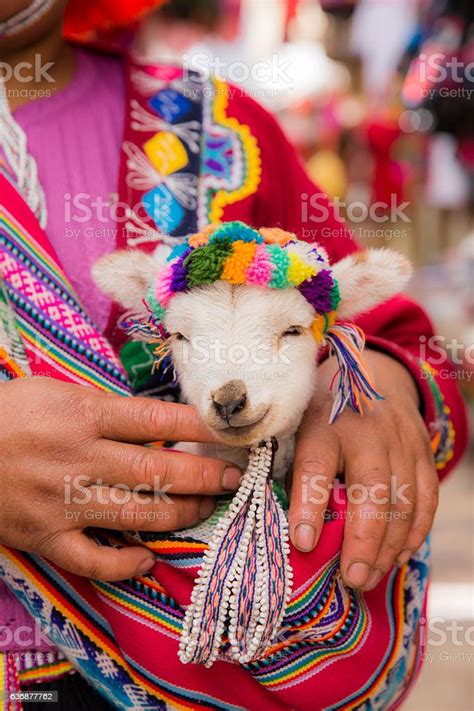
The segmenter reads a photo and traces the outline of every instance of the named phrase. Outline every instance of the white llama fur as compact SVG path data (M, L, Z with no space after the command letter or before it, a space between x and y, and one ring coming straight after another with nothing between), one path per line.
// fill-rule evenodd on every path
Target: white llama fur
M234 286L221 282L176 294L167 307L164 326L171 335L171 354L185 400L195 406L211 430L219 439L220 444L179 443L177 449L218 457L235 463L245 470L248 446L275 436L279 444L274 470L274 478L283 478L291 465L294 449L294 436L315 389L317 344L309 329L314 317L314 309L296 289L271 290L247 285ZM392 297L404 288L411 274L411 266L407 259L396 252L381 249L355 253L332 265L334 277L338 280L341 297L337 318L351 319ZM140 309L149 287L164 263L170 248L159 247L153 256L137 251L120 251L104 257L94 265L93 275L98 285L113 299L129 309ZM245 404L226 421L216 410L214 398L229 399L245 395ZM296 333L284 335L291 328Z

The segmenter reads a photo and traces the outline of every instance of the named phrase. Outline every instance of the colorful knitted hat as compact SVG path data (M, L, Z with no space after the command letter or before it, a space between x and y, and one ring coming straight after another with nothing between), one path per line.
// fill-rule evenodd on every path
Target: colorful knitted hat
M338 285L331 272L326 252L320 246L299 241L295 236L278 228L263 228L257 231L241 222L236 221L207 227L200 233L192 235L183 243L175 247L168 258L168 265L158 276L157 283L150 288L147 300L156 320L162 321L167 306L175 294L222 280L234 285L252 285L272 289L297 288L315 310L315 319L312 325L312 331L317 341L321 342L330 327L335 323L336 311L340 301Z
M150 286L146 301L150 314L146 322L135 322L129 329L155 338L160 344L156 352L160 359L167 353L166 335L163 324L167 306L176 294L221 281L236 285L250 285L271 289L296 288L314 309L315 315L311 330L318 344L328 344L336 356L339 364L339 379L334 391L335 400L330 422L334 420L348 403L356 412L362 412L362 402L379 398L361 358L365 340L363 332L353 324L336 324L340 296L338 284L332 272L326 251L319 245L298 240L295 235L278 228L263 228L256 230L239 221L207 226L201 233L194 234L173 249L164 268L159 272L156 282Z

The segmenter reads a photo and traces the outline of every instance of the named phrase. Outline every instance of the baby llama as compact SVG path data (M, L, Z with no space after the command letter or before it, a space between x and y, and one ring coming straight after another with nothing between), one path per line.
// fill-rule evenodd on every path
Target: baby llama
M297 240L295 235L274 227L256 230L238 221L207 227L171 250L159 247L153 255L137 251L120 251L102 258L92 269L97 283L110 297L135 314L128 328L134 337L155 342L157 363L170 355L183 398L197 409L215 437L215 444L179 444L176 448L232 461L245 470L240 487L215 527L186 612L180 651L181 661L212 665L219 655L241 664L260 657L278 633L291 588L286 515L275 495L272 480L283 482L292 464L295 433L317 385L317 355L325 345L336 356L340 372L334 384L331 423L347 405L361 414L364 403L379 398L363 362L364 333L349 321L400 292L410 278L411 266L403 256L385 249L356 252L332 266L323 247ZM223 650L224 637L230 642Z

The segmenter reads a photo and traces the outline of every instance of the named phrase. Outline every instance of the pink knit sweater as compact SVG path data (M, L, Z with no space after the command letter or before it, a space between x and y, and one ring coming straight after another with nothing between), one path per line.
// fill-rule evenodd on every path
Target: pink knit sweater
M119 163L124 117L124 87L121 60L76 49L76 69L72 82L64 89L45 98L25 104L16 110L14 116L26 133L29 151L37 161L39 177L46 195L48 213L47 234L66 272L86 309L100 327L105 326L108 317L109 305L107 298L98 291L90 276L90 267L97 258L115 248L116 224L110 217L109 202L117 190Z

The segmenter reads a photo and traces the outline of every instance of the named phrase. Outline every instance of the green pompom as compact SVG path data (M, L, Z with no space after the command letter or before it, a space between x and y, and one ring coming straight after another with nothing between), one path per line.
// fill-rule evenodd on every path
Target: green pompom
M159 322L163 321L165 313L165 309L158 301L155 296L153 287L151 287L148 292L146 299L146 301L153 314L153 317Z
M209 244L217 242L227 241L234 242L239 240L246 242L255 242L258 244L263 243L263 237L254 229L240 221L234 221L221 224L213 232L209 239Z
M272 278L269 284L269 288L281 289L289 286L288 275L288 271L290 263L290 259L288 253L277 244L267 245L267 253L269 254L271 263L274 265L274 269L272 273Z
M338 281L333 277L334 284L331 289L329 297L330 297L331 306L333 311L337 309L340 303L341 299Z
M183 263L187 270L187 283L189 288L207 284L211 284L220 279L224 262L232 252L232 244L228 241L223 239L211 244L207 244L192 251L186 258Z

